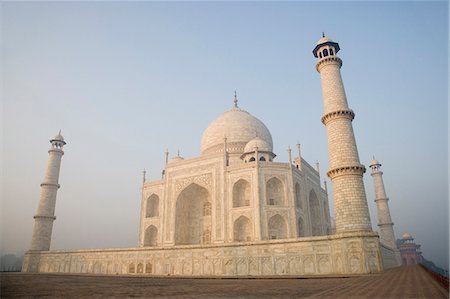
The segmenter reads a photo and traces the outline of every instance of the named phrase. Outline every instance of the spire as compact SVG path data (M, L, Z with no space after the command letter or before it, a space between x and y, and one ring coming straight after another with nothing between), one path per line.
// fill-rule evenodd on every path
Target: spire
M166 149L165 154L165 162L167 165L168 161L169 153L168 149Z
M289 165L290 167L292 166L292 162L291 149L289 145L287 151L288 151L288 155Z
M143 172L143 185L145 183L146 179L146 171L144 167L142 174Z
M237 108L238 108L238 103L237 94L235 90L234 93L234 107Z
M322 32L322 37L325 38L325 34L326 33Z

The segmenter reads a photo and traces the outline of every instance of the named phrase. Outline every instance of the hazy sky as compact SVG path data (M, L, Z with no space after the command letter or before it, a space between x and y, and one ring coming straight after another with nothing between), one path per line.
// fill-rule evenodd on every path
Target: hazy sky
M142 168L147 169L147 179L159 179L164 163L164 152L167 147L173 156L178 149L185 158L199 156L201 134L208 124L233 105L233 92L237 89L240 106L262 120L272 133L277 161L287 162L286 147L301 142L303 156L311 165L320 160L323 179L328 166L328 159L325 128L320 121L323 107L319 73L315 69L316 60L311 52L323 31L341 45L342 73L350 107L356 112L354 126L361 162L368 167L373 155L381 161L396 237L408 230L422 246L424 256L443 266L448 263L449 241L448 210L448 3L443 2L177 2L77 2L1 2L2 55L2 145L1 252L23 252L29 248L35 213L48 156L49 141L61 128L67 144L63 158L51 249L126 247L137 246ZM373 188L370 174L366 173L365 183L374 229L377 229Z

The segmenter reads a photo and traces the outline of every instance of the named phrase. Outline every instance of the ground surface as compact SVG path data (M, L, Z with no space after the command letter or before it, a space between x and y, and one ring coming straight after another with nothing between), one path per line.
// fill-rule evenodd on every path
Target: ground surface
M341 298L448 298L448 293L419 266L410 266L391 269L380 275L341 278L283 279L201 279L137 277L123 276L118 277L82 275L1 273L1 298L128 298L132 297L145 298L165 297L178 298Z

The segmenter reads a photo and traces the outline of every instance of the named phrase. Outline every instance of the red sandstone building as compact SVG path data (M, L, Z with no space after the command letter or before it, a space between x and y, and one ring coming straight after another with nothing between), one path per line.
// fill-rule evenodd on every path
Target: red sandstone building
M422 253L420 250L421 245L414 243L414 239L409 233L405 233L402 235L402 239L398 240L397 241L398 248L400 251L401 256L403 265L413 265L421 263L423 260Z

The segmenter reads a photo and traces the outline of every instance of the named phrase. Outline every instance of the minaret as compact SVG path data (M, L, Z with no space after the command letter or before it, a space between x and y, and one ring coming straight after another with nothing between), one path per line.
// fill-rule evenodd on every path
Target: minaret
M318 58L316 70L320 73L324 103L324 113L321 119L327 130L330 165L327 176L331 179L333 190L336 224L336 233L356 231L372 231L371 224L363 180L363 175L365 168L360 162L353 130L352 123L355 114L348 106L340 70L343 61L335 55L340 49L339 44L324 36L318 42L313 51L314 56Z
M60 186L58 183L60 169L61 159L64 154L63 147L66 143L60 131L51 141L50 139L51 147L48 152L49 156L47 167L43 183L40 185L41 187L40 199L36 214L34 217L35 221L30 249L30 251L47 251L50 249L53 221L57 218L54 216L55 212L55 208L57 191Z
M375 194L375 200L377 207L378 220L378 224L380 231L380 242L392 248L397 248L396 245L394 232L393 227L393 223L391 219L388 203L388 198L386 195L383 179L382 177L383 173L380 169L381 165L378 161L374 159L371 163L370 167L372 171L371 175L373 179Z

